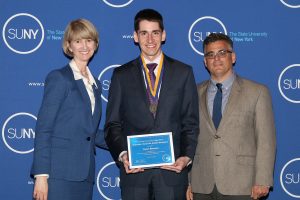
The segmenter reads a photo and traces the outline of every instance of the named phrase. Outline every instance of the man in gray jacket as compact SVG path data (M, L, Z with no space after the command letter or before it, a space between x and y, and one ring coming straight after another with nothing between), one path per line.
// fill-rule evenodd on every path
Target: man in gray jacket
M273 185L273 172L275 156L275 132L271 98L268 89L262 85L240 77L233 71L233 65L236 60L236 55L233 49L233 42L228 36L221 33L212 33L205 39L203 45L204 53L204 63L212 78L198 85L200 120L200 134L198 138L198 143L191 173L191 185L187 192L187 198L197 200L244 200L257 199L268 194L269 190Z

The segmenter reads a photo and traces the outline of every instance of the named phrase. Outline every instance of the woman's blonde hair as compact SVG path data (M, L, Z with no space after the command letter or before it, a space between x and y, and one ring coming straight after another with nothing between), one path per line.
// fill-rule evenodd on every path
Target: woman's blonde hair
M99 43L99 36L98 32L93 24L89 21L85 19L76 19L78 20L71 21L67 26L64 33L63 44L63 50L65 54L71 57L73 57L73 53L69 50L70 44L71 41L81 39L91 39L95 41L96 45L96 50L97 50Z

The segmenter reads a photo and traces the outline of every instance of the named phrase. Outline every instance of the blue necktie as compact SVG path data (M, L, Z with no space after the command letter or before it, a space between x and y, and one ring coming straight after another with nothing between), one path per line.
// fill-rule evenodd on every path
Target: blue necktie
M213 108L213 116L212 118L216 129L217 129L221 120L222 116L222 85L221 83L217 83L216 85L218 89L214 99Z

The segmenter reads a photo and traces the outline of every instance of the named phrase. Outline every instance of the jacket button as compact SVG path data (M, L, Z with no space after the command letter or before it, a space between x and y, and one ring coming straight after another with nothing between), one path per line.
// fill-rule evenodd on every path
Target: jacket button
M214 135L214 138L217 139L222 138L218 135Z
M87 137L86 140L89 141L92 139L89 137Z

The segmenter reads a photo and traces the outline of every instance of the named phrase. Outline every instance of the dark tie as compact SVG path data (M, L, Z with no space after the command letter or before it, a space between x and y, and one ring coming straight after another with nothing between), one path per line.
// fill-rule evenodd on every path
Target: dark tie
M217 92L214 99L213 108L213 121L216 129L217 129L221 120L222 116L222 85L221 83L217 83L216 85L218 89L217 88Z
M149 74L152 88L153 90L155 83L156 77L154 71L157 65L156 63L150 63L146 64L146 65L149 71Z

